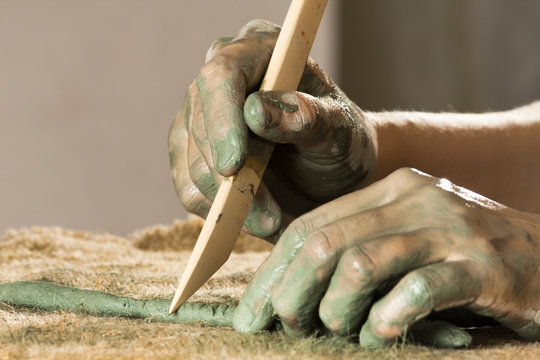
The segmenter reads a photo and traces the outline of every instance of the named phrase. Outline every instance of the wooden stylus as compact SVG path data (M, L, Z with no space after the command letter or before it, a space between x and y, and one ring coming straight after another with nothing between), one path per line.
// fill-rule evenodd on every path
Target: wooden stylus
M251 137L248 149L248 157L243 167L235 175L225 178L220 186L207 218L180 280L169 310L170 315L206 282L228 259L245 220L273 149L273 145ZM296 90L301 77L327 2L327 0L292 0L281 31L278 38L260 89L265 91L278 90Z

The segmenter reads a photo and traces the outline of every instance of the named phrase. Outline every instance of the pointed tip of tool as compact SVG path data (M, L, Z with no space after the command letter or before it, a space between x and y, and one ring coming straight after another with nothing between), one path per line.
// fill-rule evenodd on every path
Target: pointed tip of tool
M170 306L169 311L169 315L173 314L182 304L186 300L181 300L181 295L179 291L176 291L173 299Z

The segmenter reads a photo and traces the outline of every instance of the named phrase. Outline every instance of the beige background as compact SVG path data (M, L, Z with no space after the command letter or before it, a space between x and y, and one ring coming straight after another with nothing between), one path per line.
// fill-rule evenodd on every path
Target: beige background
M281 24L289 4L289 0L189 0L0 0L0 233L7 228L35 225L54 225L124 234L155 223L169 223L172 219L186 215L176 198L169 175L166 140L169 125L181 105L185 90L203 61L207 47L216 37L233 34L250 19L262 17ZM440 111L482 111L511 108L540 98L540 0L330 0L312 55L362 108L372 110L401 108Z
M344 46L340 48L339 67L347 76L341 76L341 84L351 98L363 108L373 110L402 108L416 110L474 112L507 109L540 99L540 0L365 0L361 1L347 0L341 2L340 21L340 37Z
M214 38L233 34L249 20L261 17L281 24L290 1L210 0L187 1L173 0L0 0L0 234L7 228L35 225L53 225L92 230L103 230L123 234L155 223L167 223L186 214L177 200L169 175L166 139L169 125L181 105L185 90L203 61L206 50ZM335 75L335 3L330 4L313 51L314 56Z

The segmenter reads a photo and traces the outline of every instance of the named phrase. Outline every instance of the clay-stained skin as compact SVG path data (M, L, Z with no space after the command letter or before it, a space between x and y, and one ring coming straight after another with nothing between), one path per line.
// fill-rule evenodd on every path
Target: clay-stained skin
M48 311L55 310L61 310L73 312L86 312L100 315L145 318L157 321L176 323L188 323L201 322L214 326L231 327L235 307L224 305L215 305L199 303L185 303L173 314L169 315L168 311L171 299L163 299L139 300L131 298L118 296L98 291L86 290L63 286L48 282L13 282L15 283L0 284L0 302L22 307L37 308Z
M256 135L277 144L266 173L245 223L245 230L274 242L290 221L324 202L342 195L363 185L374 170L375 156L372 125L360 110L310 58L307 63L297 92L257 92L270 58L279 30L276 25L257 19L243 27L235 37L217 39L207 52L205 63L188 89L183 107L171 126L169 134L169 149L171 170L179 199L189 211L206 217L223 176L233 175L245 161L249 141Z
M400 169L377 183L328 203L297 219L284 233L268 259L257 272L242 298L234 318L235 329L244 332L256 332L266 327L277 314L289 335L299 336L313 332L318 316L326 328L338 335L359 334L361 345L369 348L383 346L400 336L415 323L432 312L457 307L464 307L478 314L490 317L507 326L525 339L540 340L540 282L538 278L540 262L540 217L511 209L451 183L447 180L432 177L412 169ZM397 281L383 297L375 301L375 291ZM452 327L440 332L454 335L458 342L464 339Z
M309 333L319 318L326 327L336 334L361 334L360 341L366 347L383 345L401 334L412 324L434 310L463 305L480 314L489 316L506 325L526 339L539 339L540 285L537 276L540 259L539 219L492 202L467 190L410 169L401 169L365 189L357 190L368 184L370 177L381 178L404 164L398 161L413 146L396 148L392 145L404 137L402 132L387 131L392 141L376 141L386 128L354 105L312 60L308 61L297 92L257 92L279 31L276 26L264 21L254 21L244 26L236 37L217 40L208 52L205 64L188 90L185 103L170 131L169 147L173 177L179 198L188 210L205 217L222 177L234 174L244 162L249 141L256 135L277 144L245 225L246 230L272 241L280 239L268 260L263 264L246 290L235 316L234 324L239 331L254 332L269 327L276 315L283 321L285 330L294 336ZM386 296L374 303L374 292L390 282L402 279ZM405 137L423 145L430 137ZM440 290L443 283L458 284L447 291ZM450 147L432 146L431 150L446 152ZM413 145L422 150L420 158L426 158L424 146ZM453 117L448 117L444 124L454 124ZM375 174L375 157L381 174Z

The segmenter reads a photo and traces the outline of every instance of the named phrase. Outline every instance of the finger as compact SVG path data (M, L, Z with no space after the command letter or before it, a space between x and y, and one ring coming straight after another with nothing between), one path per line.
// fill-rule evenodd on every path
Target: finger
M201 155L206 163L208 170L218 188L221 183L222 178L215 169L214 160L211 151L202 110L202 101L199 96L194 106L196 110L193 112L192 123L189 129L190 131L190 141L188 149L190 158ZM208 198L213 200L214 196Z
M244 223L245 229L251 234L260 238L267 239L275 244L275 240L272 241L273 237L280 228L282 219L282 213L279 206L264 183L261 183L256 193L249 213Z
M244 292L236 311L233 324L237 331L247 333L257 332L267 328L271 325L274 315L270 293L274 285L294 258L308 236L317 229L342 218L345 218L360 211L380 206L390 202L400 196L399 189L405 192L409 191L414 187L419 185L412 180L418 180L418 174L408 169L400 169L382 180L373 184L369 187L339 198L304 215L291 223L281 237L269 256L257 271ZM397 181L402 187L396 186Z
M176 138L172 143L170 140L170 152L174 155L171 155L171 169L176 192L180 201L188 212L196 214L206 219L211 203L199 190L190 177L190 173L188 169L185 169L188 162L187 155L187 146L188 142L187 131L185 130L179 130Z
M336 197L336 193L348 192L349 187L356 185L366 178L370 169L375 162L370 147L371 142L368 129L363 122L359 121L359 115L355 116L351 115L352 107L345 106L342 100L329 96L315 97L305 93L290 91L259 91L249 95L244 105L244 116L247 126L255 133L261 137L272 142L286 144L295 144L292 157L289 148L283 157L278 148L273 156L279 156L283 166L292 169L287 175L294 184L302 184L302 190L309 194L316 194L317 200L326 201Z
M472 261L456 261L427 266L408 274L384 297L372 306L367 320L360 333L360 345L366 348L375 348L384 346L404 332L407 328L433 311L441 310L452 307L465 305L474 302L482 290L482 281L477 275L480 271Z
M177 196L188 212L194 213L202 217L206 217L210 207L210 203L200 192L191 180L189 176L187 151L189 139L189 134L188 129L191 124L193 115L193 105L195 101L196 93L196 86L193 82L186 93L184 103L176 118L170 127L168 140L169 148L170 167Z
M199 151L191 136L188 147L188 153L189 173L190 177L197 188L208 200L213 201L218 191L218 187L211 171L206 162L205 158Z
M297 255L283 275L276 283L272 292L272 303L287 332L292 335L305 335L313 329L320 301L327 289L338 262L345 250L354 245L359 244L361 249L363 242L370 239L391 234L417 230L411 227L410 210L403 204L408 202L408 197L403 197L389 204L364 211L328 224L309 235ZM406 253L406 248L392 249L392 253L396 255L396 249ZM338 318L331 317L326 321L330 324Z
M214 199L221 181L221 177L217 173L214 168L207 138L202 119L202 115L199 111L193 117L191 129L191 135L188 140L188 160L190 177L198 188L203 194L208 199L212 202Z
M307 146L327 143L335 127L351 128L353 124L344 115L343 111L332 105L332 101L326 98L317 98L307 94L294 91L258 91L249 95L244 106L244 117L249 128L258 135L268 140L279 143L290 143Z
M177 194L180 200L187 212L195 214L205 219L210 211L211 204L208 200L198 189L191 181L188 177L178 190Z
M343 336L358 332L362 323L365 319L367 309L371 304L375 290L387 281L425 265L443 260L448 254L450 249L443 230L429 228L399 234L385 236L362 242L347 249L340 258L327 290L319 306L319 316L325 326L335 334Z
M218 173L224 176L232 175L241 167L247 154L247 141L248 133L243 117L243 106L247 92L253 90L260 82L265 71L278 33L277 28L270 31L265 27L256 23L250 23L247 30L242 30L241 37L237 36L233 42L223 48L201 68L196 80L202 99L202 108L212 154Z
M190 160L190 174L196 185L209 201L213 201L221 184L222 178L215 170L204 123L201 112L194 116L193 123L191 128L193 136L190 139L188 153ZM281 227L281 220L282 216L280 207L275 200L263 182L261 184L255 196L249 213L244 224L244 229L253 235L271 241L276 232Z
M471 335L465 330L445 321L431 321L421 320L412 325L408 332L408 337L412 339L414 342L418 342L424 345L453 349L467 347L471 345L472 341Z

